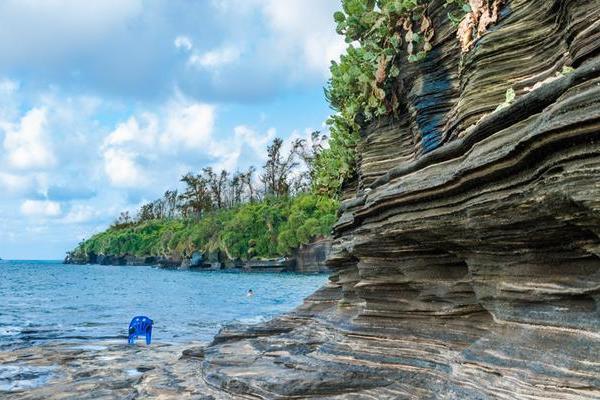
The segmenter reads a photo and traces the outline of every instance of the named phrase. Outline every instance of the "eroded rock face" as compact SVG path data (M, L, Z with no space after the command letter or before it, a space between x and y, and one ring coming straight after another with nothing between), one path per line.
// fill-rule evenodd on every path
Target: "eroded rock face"
M331 249L331 240L328 238L322 238L306 245L300 246L296 251L294 256L295 264L294 271L300 273L323 273L329 271L326 262L328 256Z
M357 399L431 398L436 399L600 399L600 23L600 1L516 0L504 2L496 21L463 55L454 28L447 23L441 1L432 2L430 14L437 30L433 51L425 62L403 67L400 98L405 100L402 114L365 127L355 192L343 203L328 264L333 271L330 286L309 299L304 307L259 329L224 332L206 354L203 372L206 382L235 395L268 398L307 397ZM496 111L511 86L518 96L509 106ZM562 75L563 66L574 66L575 72Z

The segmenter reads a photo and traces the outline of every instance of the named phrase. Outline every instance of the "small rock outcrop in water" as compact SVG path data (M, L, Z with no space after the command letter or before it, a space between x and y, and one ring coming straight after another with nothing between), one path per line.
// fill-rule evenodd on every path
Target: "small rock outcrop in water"
M253 398L418 399L600 399L600 27L599 1L515 0L504 2L498 22L463 54L440 0L432 2L429 13L437 29L433 50L424 62L403 66L399 79L403 112L395 119L384 119L364 128L356 190L343 205L328 263L333 270L330 285L315 294L297 311L258 327L224 330L205 351L203 380L233 396ZM514 89L517 99L506 107L496 110L510 88ZM427 153L422 138L439 141L436 149ZM572 73L557 75L566 65L576 69Z

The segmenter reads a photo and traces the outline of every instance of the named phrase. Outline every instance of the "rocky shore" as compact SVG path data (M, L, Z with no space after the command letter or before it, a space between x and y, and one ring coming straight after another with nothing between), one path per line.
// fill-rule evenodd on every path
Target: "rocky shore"
M198 251L187 257L181 256L148 256L90 254L83 258L78 258L69 253L63 263L80 265L91 264L127 266L141 266L148 265L168 269L188 270L186 269L225 270L237 269L249 272L278 272L315 273L324 273L329 271L326 260L331 248L331 239L322 238L297 249L291 257L282 257L274 259L231 260L220 254L212 254L204 255Z
M301 309L263 325L224 329L207 349L202 372L205 381L236 398L419 399L600 399L600 120L600 3L596 1L512 1L487 1L500 12L498 20L463 52L441 1L432 1L428 10L437 31L430 56L420 64L402 64L398 86L403 112L395 118L386 118L364 127L359 153L358 177L346 194L328 263L332 270L330 286L313 295ZM505 102L505 94L512 87L517 99ZM470 2L479 7L485 2Z
M207 400L230 399L228 395L219 393L206 385L199 373L203 357L202 343L182 345L168 344L153 344L150 348L143 345L128 346L125 340L118 342L101 342L78 345L71 343L60 343L45 345L10 351L0 351L0 398L6 398L23 400L84 399L186 399Z

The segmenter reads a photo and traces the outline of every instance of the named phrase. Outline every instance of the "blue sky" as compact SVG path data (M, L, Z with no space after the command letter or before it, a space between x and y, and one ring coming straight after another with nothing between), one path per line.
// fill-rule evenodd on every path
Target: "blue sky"
M338 0L224 0L184 1L100 0L96 1L50 0L39 2L8 0L0 2L0 257L19 259L59 259L80 240L107 227L120 210L131 210L175 187L181 174L208 166L233 170L263 163L265 145L275 136L288 139L301 136L321 128L330 111L322 93L331 59L337 58L345 46L342 39L335 34L332 14L338 7Z

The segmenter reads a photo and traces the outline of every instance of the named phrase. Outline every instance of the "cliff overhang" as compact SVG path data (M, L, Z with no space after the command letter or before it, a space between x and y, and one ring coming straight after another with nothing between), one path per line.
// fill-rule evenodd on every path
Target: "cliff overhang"
M442 21L446 11L438 0L430 3L430 16L438 28L431 53L425 61L402 68L399 98L404 99L401 114L376 121L363 128L355 190L343 204L328 262L332 272L329 285L313 295L299 310L260 326L224 329L207 351L203 369L205 382L231 395L252 398L422 398L471 399L506 398L591 399L600 398L600 98L600 4L596 1L506 1L497 22L463 54L456 38L456 29ZM515 100L498 109L510 88L517 93Z

